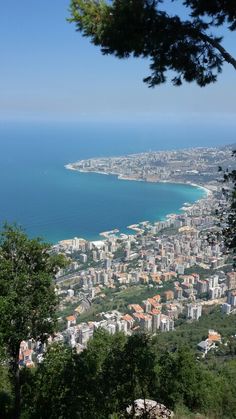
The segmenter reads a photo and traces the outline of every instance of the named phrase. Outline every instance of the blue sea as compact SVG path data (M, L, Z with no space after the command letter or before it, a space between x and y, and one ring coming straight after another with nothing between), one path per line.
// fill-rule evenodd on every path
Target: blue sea
M201 198L204 193L201 189L185 185L159 184L119 180L115 177L69 171L64 168L65 164L81 159L92 157L122 155L144 151L210 145L217 145L215 137L207 141L197 136L193 129L178 131L173 128L171 132L156 124L144 123L128 123L82 122L78 123L48 122L7 122L0 123L0 222L15 222L22 226L30 236L39 236L48 241L54 243L60 240L75 237L83 237L87 239L97 239L100 232L116 228L123 232L127 231L126 227L131 224L146 220L154 221L162 219L168 214L179 211L184 202L193 202ZM191 130L192 138L190 142Z

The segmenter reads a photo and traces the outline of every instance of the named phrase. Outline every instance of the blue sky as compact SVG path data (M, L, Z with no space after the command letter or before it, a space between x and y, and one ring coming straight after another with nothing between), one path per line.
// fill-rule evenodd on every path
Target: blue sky
M76 33L74 25L67 23L69 0L41 0L37 2L32 0L1 1L0 32L1 66L0 71L0 118L13 119L23 119L34 118L67 120L84 118L99 119L137 119L168 118L209 118L213 120L222 119L227 123L234 123L236 114L236 72L229 65L225 65L223 74L219 76L218 83L203 89L191 84L186 84L180 88L175 88L169 83L151 90L142 82L142 78L149 74L148 60L135 59L119 60L113 57L102 56L98 48L91 45L88 39L82 38L80 34ZM236 56L236 33L225 33L224 45Z

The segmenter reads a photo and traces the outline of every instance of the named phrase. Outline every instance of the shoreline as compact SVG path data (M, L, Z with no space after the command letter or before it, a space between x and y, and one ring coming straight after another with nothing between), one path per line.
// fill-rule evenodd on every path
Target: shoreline
M190 185L198 188L204 190L207 195L207 196L211 196L213 193L210 189L205 186L199 185L194 183L190 183Z
M123 176L125 175L109 172L102 172L94 170L94 171L90 170L76 169L73 163L70 163L63 166L68 170L76 171L82 173L92 173L102 175L111 176L115 176L118 180L122 180L131 181L161 184L162 183L181 185L186 186L186 185L191 186L195 188L200 189L204 192L204 196L190 204L189 204L188 208L189 208L196 204L196 203L208 198L208 197L213 195L213 193L210 189L205 186L193 183L189 181L183 182L178 182L169 180L151 181L129 177ZM130 235L134 235L141 231L140 225L142 221L125 227L125 230L130 230L130 233L126 233L118 230L117 228L113 228L105 232L99 233L99 240L104 241L108 239L110 235L118 232L121 234ZM177 215L181 213L187 213L185 205L181 206L178 211L178 212L173 215ZM155 223L160 221L164 221L168 219L169 214L167 214L162 220L148 221L148 223ZM132 227L135 226L135 229L128 227ZM84 239L90 241L90 240Z
M212 195L214 193L205 185L201 185L194 183L190 181L183 182L179 182L172 180L165 180L151 181L143 179L138 179L134 177L127 177L124 175L111 172L102 172L94 170L95 171L91 170L78 169L74 168L73 163L69 163L64 166L67 170L78 171L76 172L85 173L93 173L101 175L111 176L115 176L118 180L133 181L139 182L154 183L164 183L182 185L187 185L192 186L199 189L202 189L206 194L208 196Z

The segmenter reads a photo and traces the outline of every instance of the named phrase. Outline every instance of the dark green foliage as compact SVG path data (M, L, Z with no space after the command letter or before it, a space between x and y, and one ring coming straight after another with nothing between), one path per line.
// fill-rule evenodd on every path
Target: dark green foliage
M209 308L207 313L203 314L201 318L196 322L185 322L174 331L166 333L162 333L153 337L154 342L156 342L157 351L161 353L168 350L175 351L179 347L184 345L189 347L191 350L195 351L199 342L207 338L209 328L216 330L227 340L231 340L231 336L235 334L236 326L236 315L227 316L221 313L220 307ZM229 354L230 347L223 345L222 350L225 354Z
M150 337L144 334L139 335L133 335L129 337L123 347L115 347L106 360L104 366L102 373L102 380L104 383L104 395L108 409L106 413L108 417L110 411L117 412L124 411L127 406L132 404L135 399L140 398L150 398L154 394L155 382L156 379L154 370L156 357L152 345Z
M224 410L224 417L227 418L227 417L232 418L236 418L236 396L235 398L236 392L236 361L234 360L227 363L224 363L219 370L219 374L220 374L223 380L224 392L223 396Z
M1 351L5 364L9 366L9 370L15 387L14 393L15 397L15 418L19 414L20 406L20 380L18 364L20 344L22 340L26 340L31 338L38 339L45 341L48 335L54 332L56 319L55 314L55 310L57 302L52 279L58 268L65 265L64 258L56 256L50 256L49 252L50 246L37 239L30 240L22 230L14 226L10 226L6 225L3 230L0 236L0 343Z
M23 383L23 407L21 417L25 419L34 418L65 418L98 419L111 418L113 414L118 418L124 417L126 407L138 398L150 398L163 403L170 408L195 413L200 413L205 417L230 419L236 417L235 403L236 379L236 360L217 362L214 358L206 362L196 358L195 354L186 346L181 345L173 351L164 350L160 341L152 339L144 334L139 334L129 337L119 334L112 336L102 330L98 330L85 351L78 355L70 349L60 345L53 346L49 349L44 362L35 371L24 371Z
M119 369L116 369L113 377L104 376L108 362L111 362L111 369L108 371L113 371L112 361L114 358L113 353L121 352L126 340L125 336L117 334L111 337L106 331L98 330L95 334L94 339L89 342L87 350L78 355L70 349L60 345L52 346L47 354L44 362L36 369L35 373L31 374L31 382L28 378L23 386L23 398L24 402L23 411L23 418L33 418L42 419L46 418L65 419L81 418L82 419L98 418L99 419L108 418L115 408L116 403L114 398L110 399L107 395L107 391L112 391Z
M193 356L187 350L181 349L174 353L165 352L160 358L159 363L158 379L159 395L161 401L165 401L170 408L174 408L175 404L183 403L189 407L194 408L195 397L198 386L197 383L198 379L197 368Z
M163 403L174 410L201 414L205 417L224 419L236 418L236 363L235 359L236 349L236 315L227 316L220 313L220 308L209 308L198 322L181 324L175 332L157 334L154 338L142 333L138 333L128 337L121 334L110 335L102 329L96 331L93 339L89 341L87 349L80 354L75 353L71 348L58 344L49 346L43 363L32 369L18 369L18 356L20 340L31 337L46 340L47 334L54 330L56 302L52 278L58 267L65 264L64 259L50 256L49 247L38 240L29 240L21 230L8 226L3 231L0 246L0 344L0 418L45 419L89 419L120 418L125 417L126 406L131 405L138 398L150 398ZM214 328L224 336L223 343L215 352L211 352L204 360L196 350L196 346L199 341L206 338L209 328Z
M226 205L219 208L218 214L220 221L220 225L223 226L222 233L228 253L232 256L234 268L236 265L236 171L235 169L231 171L227 170L223 174L223 179L224 187L221 189L226 199ZM236 150L233 151L233 156L236 157ZM223 171L220 167L218 171Z
M6 226L1 234L0 243L0 339L1 345L5 348L7 356L14 362L19 352L19 345L22 340L30 338L39 338L44 339L48 333L52 333L55 329L55 309L57 301L52 280L52 276L56 271L58 267L64 264L63 258L50 256L49 251L50 247L37 239L29 240L24 232L17 228L9 226Z
M183 405L189 408L190 411L200 411L206 413L210 411L219 412L220 407L219 402L220 398L219 389L217 385L217 378L213 376L211 372L207 370L196 361L194 353L190 351L188 347L181 347L175 352L169 352L165 353L161 356L159 361L158 382L159 382L158 389L160 400L167 404L170 408L174 409L178 405Z
M11 382L8 372L8 368L4 365L3 361L0 366L0 415L1 419L9 417L10 415L11 410L13 402L13 394Z
M98 330L95 335L93 340L89 342L88 349L81 354L78 360L77 369L77 374L80 379L78 395L79 405L79 417L84 419L89 418L101 418L108 417L107 413L111 407L110 400L107 399L106 394L107 385L113 387L113 382L109 381L109 377L104 377L104 365L108 360L112 360L112 355L114 351L119 351L123 346L126 338L122 335L111 336L106 332L102 330Z
M130 56L150 58L151 75L143 79L151 87L165 82L168 69L176 73L172 80L173 84L177 86L181 85L183 80L189 82L195 81L200 86L204 86L217 80L217 74L221 72L224 61L230 62L236 70L236 61L221 45L222 38L208 34L215 25L222 25L225 21L229 22L231 31L236 29L236 16L234 0L228 1L223 0L213 1L189 0L184 1L183 5L189 8L189 20L183 20L180 16L172 15L164 10L166 1L151 0L114 0L110 2L93 0L71 0L71 17L70 21L75 22L77 30L85 36L90 37L93 43L100 46L103 54L113 54L120 58L126 58ZM159 3L163 3L159 8Z
M213 19L212 22L213 25L219 26L226 22L226 23L230 24L229 29L234 31L236 28L235 24L236 18L236 9L234 0L207 0L209 1L203 0L184 0L184 4L191 7L193 17L204 16L209 16Z
M70 419L78 417L76 412L78 396L78 378L76 374L76 356L71 349L67 348L62 345L52 345L49 349L43 363L34 371L23 371L22 384L22 397L23 401L22 412L23 419L29 418L36 419L50 418L55 419Z

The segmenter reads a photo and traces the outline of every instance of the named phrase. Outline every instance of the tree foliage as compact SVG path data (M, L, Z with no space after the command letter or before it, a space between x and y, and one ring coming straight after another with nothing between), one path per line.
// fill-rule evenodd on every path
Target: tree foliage
M224 187L222 189L223 194L225 198L225 205L220 207L218 213L222 227L222 233L227 251L233 258L234 267L236 267L236 169L231 170L227 169L224 171L223 178ZM236 157L236 150L233 151L233 156ZM222 167L218 169L222 172Z
M90 38L93 44L100 46L103 54L113 54L117 57L124 58L131 56L137 57L150 58L151 62L150 66L151 74L144 79L150 88L165 82L169 70L175 74L171 81L177 86L181 85L183 81L190 82L195 81L201 87L216 81L225 61L229 63L236 69L236 61L225 49L222 44L222 37L212 35L212 31L216 27L227 24L230 31L236 30L236 9L234 0L175 0L183 6L188 14L188 18L184 20L181 16L168 12L167 0L116 0L110 1L100 0L71 0L71 17L70 21L75 23L77 31Z
M0 339L1 345L5 348L7 356L14 362L19 353L19 346L21 341L30 338L45 340L48 334L53 333L55 329L55 311L57 300L54 290L54 285L52 279L57 270L60 266L64 266L65 262L63 258L51 256L49 252L50 246L44 243L39 239L29 239L24 232L17 228L10 226L6 226L1 234L0 245Z
M53 344L48 350L43 363L33 372L25 370L22 379L22 414L23 418L38 419L48 418L55 419L71 419L77 417L78 393L79 389L78 384L81 378L76 373L76 356L71 349L59 344Z
M20 384L19 379L19 350L21 341L33 338L35 340L39 339L43 342L47 339L48 335L55 331L56 318L55 311L57 303L57 299L54 291L53 276L59 267L64 266L66 262L61 256L50 256L50 246L44 243L39 239L29 239L25 233L20 229L14 226L10 226L6 225L0 235L0 343L1 351L10 369L15 386L16 406L17 411L19 411Z
M220 401L220 390L218 378L214 375L202 365L201 368L194 355L187 347L180 346L175 352L166 352L160 357L159 364L159 370L158 379L159 383L158 388L160 400L165 402L170 408L174 408L178 405L186 406L192 412L199 410L203 413L207 413L210 411L215 413L219 413L222 407Z
M172 352L161 348L161 343L144 334L138 334L127 337L121 334L112 336L103 330L98 330L86 349L81 354L77 354L70 348L60 345L50 347L43 363L34 371L28 371L23 388L23 402L22 418L26 419L63 418L100 419L116 417L121 418L127 417L126 410L137 398L157 400L175 411L181 406L184 411L201 414L205 417L224 419L236 418L235 403L235 387L236 367L235 360L207 363L196 358L194 352L186 346L181 345Z

